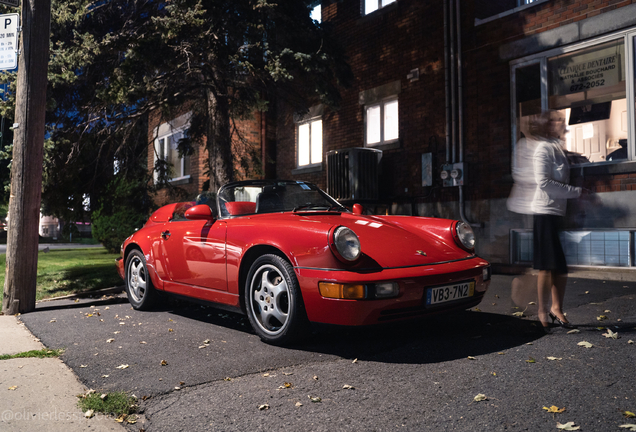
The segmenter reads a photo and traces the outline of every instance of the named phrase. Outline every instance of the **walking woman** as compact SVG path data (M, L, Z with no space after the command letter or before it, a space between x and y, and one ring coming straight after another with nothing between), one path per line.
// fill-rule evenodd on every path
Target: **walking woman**
M559 236L559 232L566 212L567 199L580 197L584 189L569 185L569 163L563 148L564 142L562 138L565 132L565 119L561 112L551 110L542 112L530 124L532 138L536 143L533 161L536 189L532 203L534 246L534 269L539 270L538 281L538 316L545 331L550 327L550 322L568 328L575 328L567 319L563 311L563 302L567 280L567 264Z

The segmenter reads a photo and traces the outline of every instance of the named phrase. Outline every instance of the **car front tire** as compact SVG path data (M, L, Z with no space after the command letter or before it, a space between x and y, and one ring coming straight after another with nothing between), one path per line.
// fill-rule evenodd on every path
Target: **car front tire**
M133 250L127 258L125 269L125 286L128 299L133 308L137 310L148 310L152 308L155 299L156 293L149 275L144 255L139 250Z
M268 254L260 257L252 264L246 281L245 302L248 317L253 328L260 338L265 342L276 345L287 345L304 336L308 327L308 323L299 285L292 266L289 262L277 255Z

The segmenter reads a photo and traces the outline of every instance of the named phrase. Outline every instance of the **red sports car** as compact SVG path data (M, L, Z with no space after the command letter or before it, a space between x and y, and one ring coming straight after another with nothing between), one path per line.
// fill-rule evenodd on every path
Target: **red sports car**
M310 322L354 326L389 322L473 307L480 302L489 284L490 264L474 254L474 233L467 223L445 219L403 216L366 216L358 204L350 211L312 184L298 181L262 181L234 182L224 186L217 192L215 202L169 204L153 213L143 228L125 240L117 264L120 276L124 279L129 300L135 309L149 309L156 298L156 291L176 294L234 308L247 314L255 331L263 341L275 344L288 344L304 334Z

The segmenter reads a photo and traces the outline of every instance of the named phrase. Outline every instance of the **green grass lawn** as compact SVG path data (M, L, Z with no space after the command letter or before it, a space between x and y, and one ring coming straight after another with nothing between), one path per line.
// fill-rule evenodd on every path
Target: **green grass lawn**
M120 255L108 253L104 248L91 248L89 249L53 250L47 253L39 252L38 259L37 291L36 296L37 300L71 294L82 291L107 288L124 284L116 272L115 259ZM3 253L0 257L0 287L4 287L6 257ZM0 311L2 306L3 288L0 288Z

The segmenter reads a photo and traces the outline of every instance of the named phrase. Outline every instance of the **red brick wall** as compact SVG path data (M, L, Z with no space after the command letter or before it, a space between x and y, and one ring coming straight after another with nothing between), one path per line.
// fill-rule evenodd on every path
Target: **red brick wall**
M255 112L250 119L234 119L232 126L232 139L233 153L235 158L234 162L235 180L242 180L262 177L261 158L261 139L263 128L262 116L267 114ZM171 192L169 188L164 188L157 191L154 201L157 205L161 205L179 200L192 199L203 190L204 183L209 179L208 170L208 156L205 146L205 136L199 146L195 146L195 152L190 158L191 183L178 186L179 190ZM166 118L158 111L153 111L149 117L148 140L148 170L152 171L154 167L154 129L160 125L187 112L190 107L184 106L179 109L175 109L171 118ZM271 134L271 129L275 127L275 119L271 119L265 123L265 132Z

